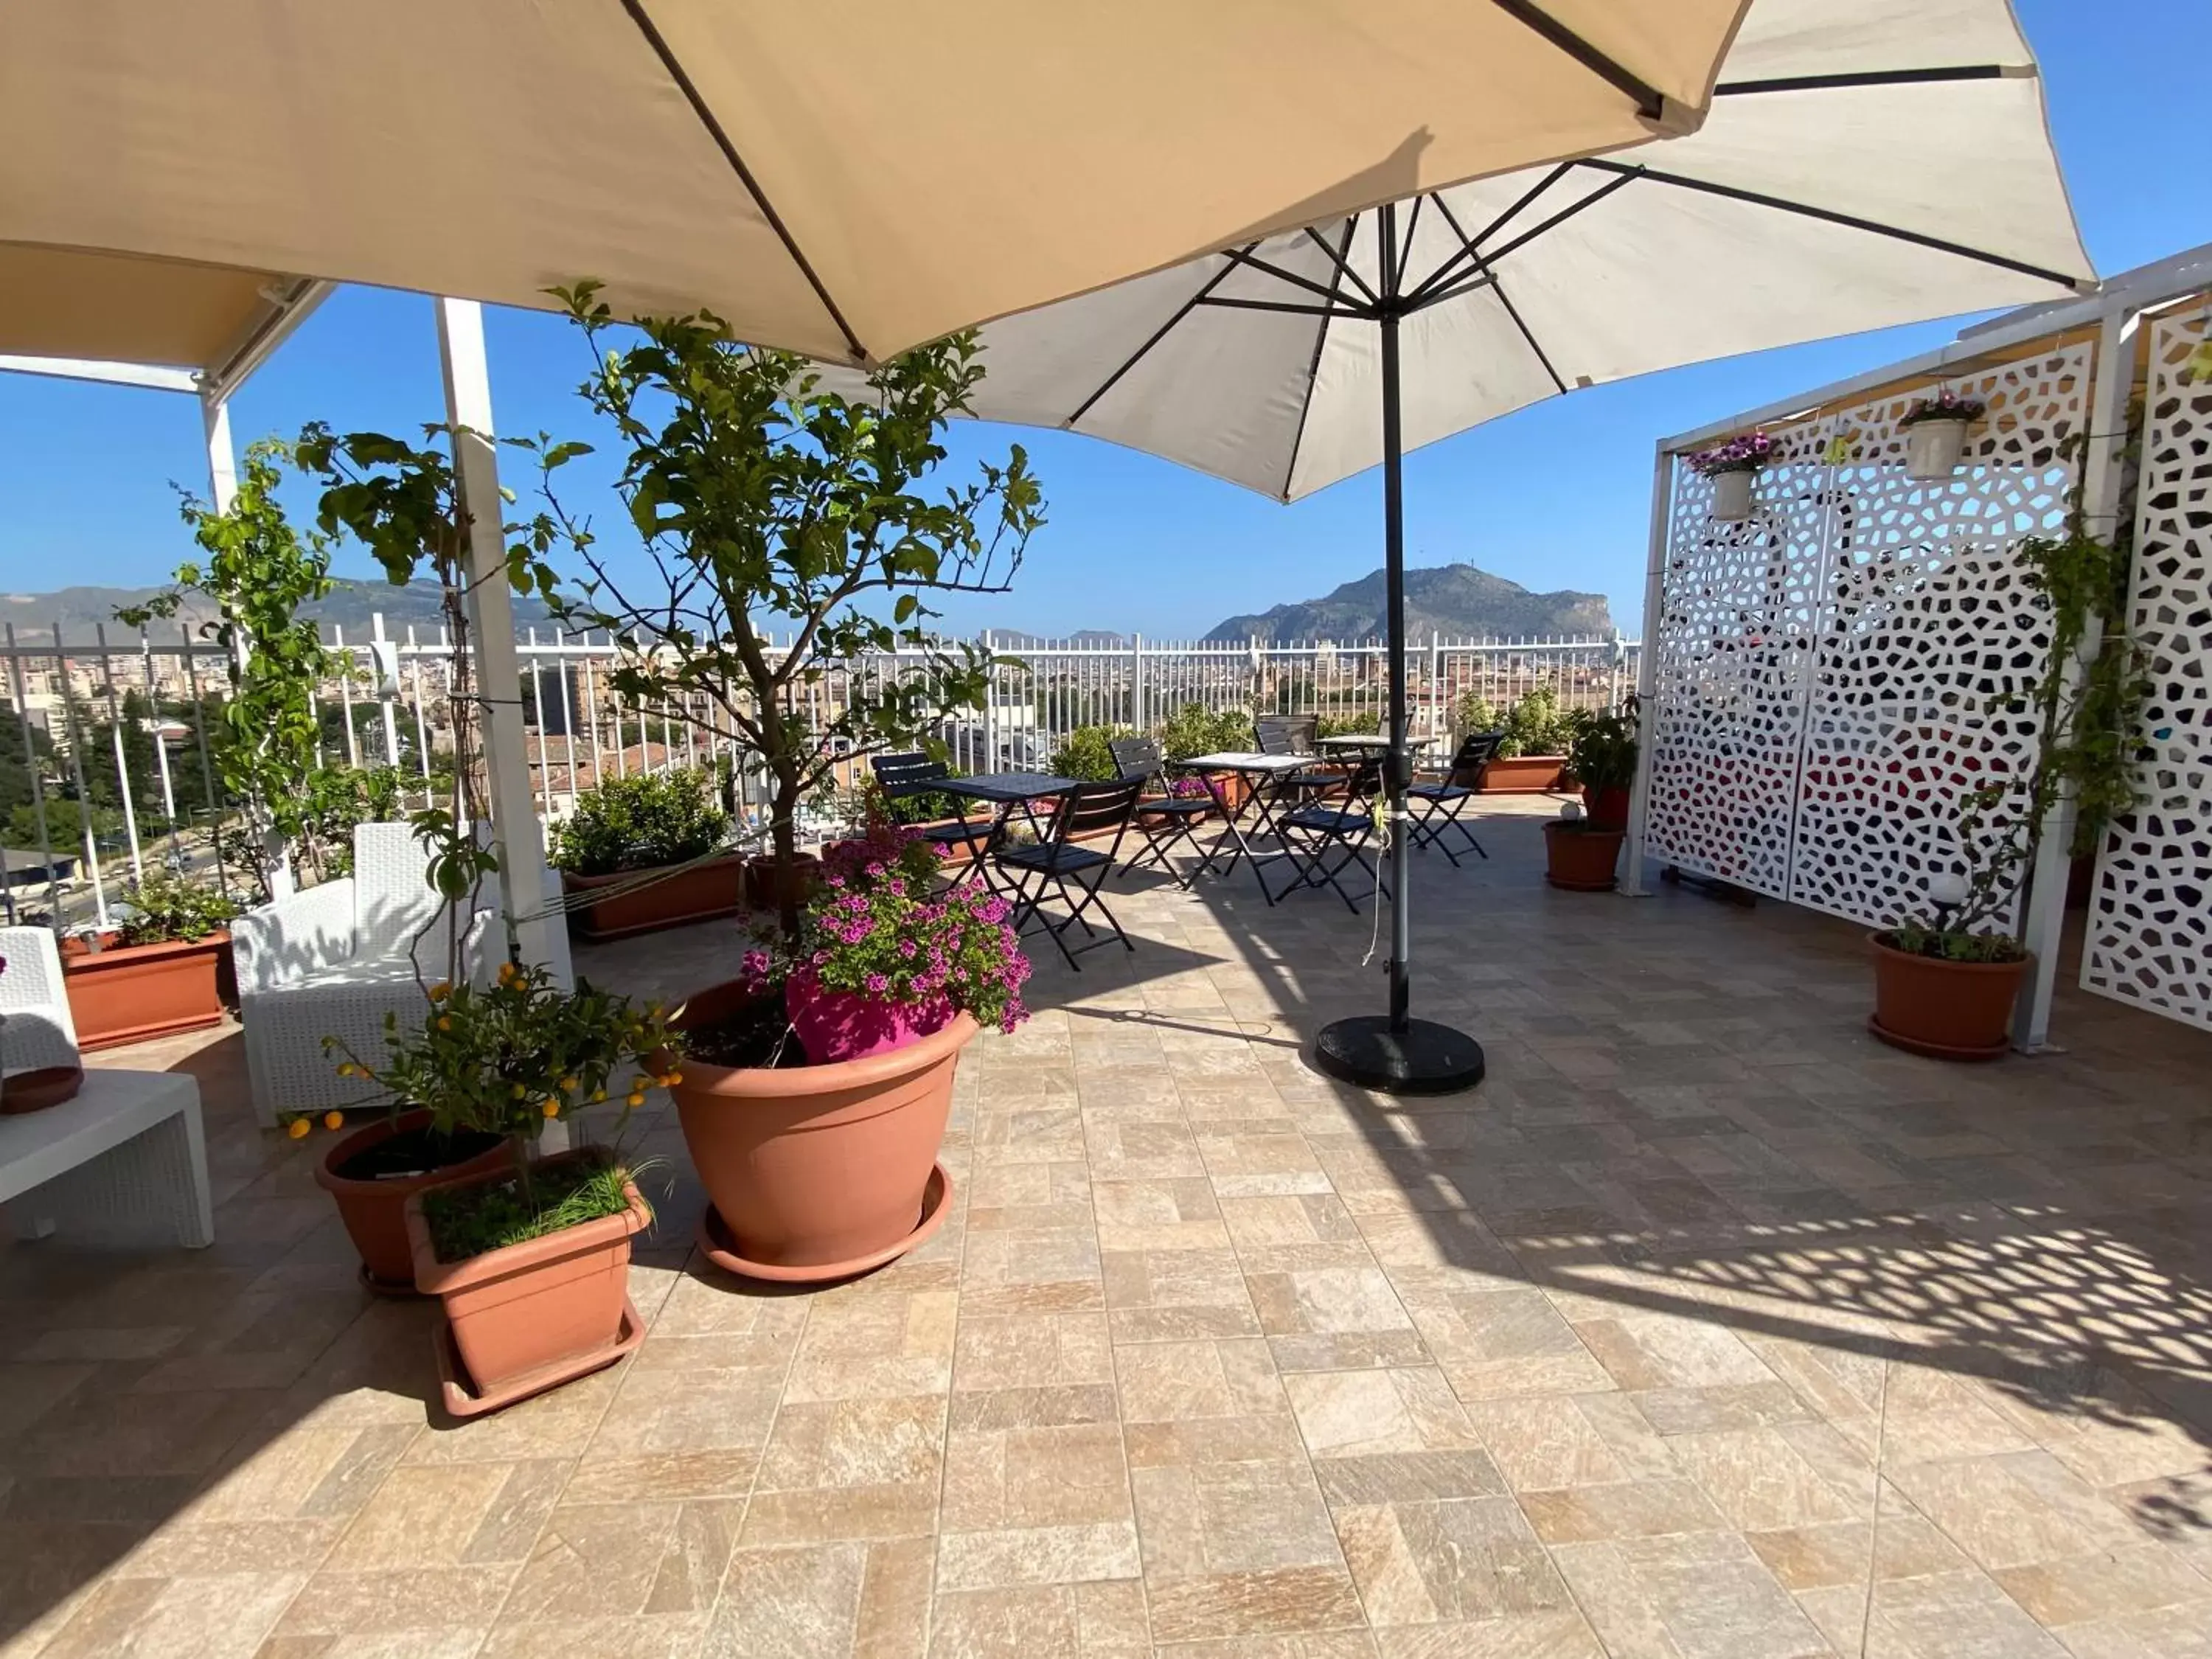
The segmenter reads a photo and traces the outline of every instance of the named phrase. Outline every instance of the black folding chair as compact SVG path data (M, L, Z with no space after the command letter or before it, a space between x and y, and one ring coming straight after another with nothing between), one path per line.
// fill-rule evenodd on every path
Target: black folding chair
M869 758L873 778L887 799L896 804L939 792L942 784L952 775L945 763L921 752L872 755ZM985 855L1000 821L994 816L972 819L962 810L956 822L924 825L920 831L921 838L940 848L960 847L968 854L968 862L951 877L957 885L983 871Z
M1310 714L1261 716L1255 722L1258 752L1268 755L1316 756L1318 717ZM1342 790L1346 779L1343 770L1326 766L1313 766L1276 779L1274 787L1281 796L1310 801Z
M1280 815L1278 823L1283 842L1300 875L1291 885L1331 886L1356 914L1358 907L1352 894L1338 878L1349 867L1364 872L1372 884L1379 882L1376 868L1365 850L1376 826L1372 810L1360 810L1378 791L1383 763L1380 757L1364 759L1338 782L1345 786L1351 807L1340 808L1316 803Z
M1412 784L1406 792L1409 802L1420 802L1423 809L1419 816L1410 817L1411 845L1420 850L1434 845L1457 868L1460 861L1444 836L1446 831L1455 830L1469 849L1486 860L1487 852L1458 817L1480 788L1483 774L1502 744L1504 732L1493 731L1471 734L1462 742L1449 767L1439 778Z
M1212 853L1194 836L1195 825L1215 805L1211 798L1140 793L1133 810L1133 821L1145 838L1146 848L1121 865L1122 875L1156 866L1175 878L1180 887L1188 889L1199 871L1212 871ZM1109 740L1109 747L1121 781L1136 781L1145 789L1166 787L1159 743L1150 738L1133 737ZM1198 869L1179 875L1170 861L1170 854L1181 844L1199 854Z
M1060 798L1048 840L1036 845L1008 848L996 854L993 861L1001 878L1010 880L1013 909L1010 922L1018 934L1027 934L1033 921L1051 935L1071 967L1080 970L1076 955L1115 939L1132 952L1134 948L1099 894L1102 883L1112 869L1144 782L1139 781L1083 783ZM1113 836L1103 850L1078 841L1110 830ZM1066 914L1057 921L1042 907L1049 899L1065 907ZM1071 948L1065 935L1079 926L1088 941ZM1110 936L1092 927L1085 915L1094 909L1110 931Z

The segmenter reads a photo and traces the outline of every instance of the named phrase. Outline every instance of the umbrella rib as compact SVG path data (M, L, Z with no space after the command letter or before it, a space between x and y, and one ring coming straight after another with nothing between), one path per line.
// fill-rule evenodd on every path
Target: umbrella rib
M1333 307L1339 296L1334 283L1328 286L1283 269L1269 262L1252 257L1249 247L1245 250L1224 249L1222 254L1237 264L1244 265L1324 298Z
M1658 120L1662 114L1663 95L1654 87L1527 0L1492 0L1498 8L1630 98L1645 118Z
M2033 74L2030 68L2010 70L1998 64L1838 73L1828 75L1774 77L1721 83L1713 88L1716 97L1785 92L1973 81Z
M1341 276L1358 288L1370 303L1379 302L1379 297L1340 252L1316 229L1308 226L1303 233L1323 250ZM1348 250L1349 239L1347 235L1346 246ZM1356 219L1357 214L1350 216Z
M1073 428L1102 398L1238 267L1232 258L1203 284L1088 397L1076 408L1063 424ZM1256 241L1247 245L1246 252L1260 245Z
M1583 158L1578 166L1614 174L1616 185L1639 178L1723 198L1740 201L1869 233L2029 276L2078 291L2075 278L2033 264L1923 233L1807 204L1686 176L1594 158Z
M1476 248L1477 239L1469 239L1447 204L1438 198L1436 203L1447 224L1462 242L1463 252L1479 268L1522 337L1562 395L1567 393L1568 386L1510 299L1496 270ZM1429 299L1416 301L1421 307L1446 301L1481 284L1480 281L1454 287Z
M1644 173L1642 169L1623 169L1607 183L1484 256L1486 263L1493 265L1499 260L1613 193L1638 176L1657 176Z
M868 362L868 354L809 260L740 155L735 145L646 11L642 0L621 0L624 9L723 155L842 334L856 362Z
M1474 255L1480 246L1572 170L1571 161L1559 163L1524 194L1470 239L1454 222L1453 228L1463 246L1449 257L1406 297L1417 304L1425 295L1455 275L1462 259ZM1446 208L1439 195L1437 204L1441 210Z
M1325 346L1330 319L1325 313L1317 323L1306 389L1288 459L1281 495L1288 501L1296 466L1317 383L1318 369ZM1356 231L1358 215L1353 214L1344 222L1342 250L1332 248L1326 240L1309 228L1307 232L1329 255L1337 271L1358 281L1346 258Z

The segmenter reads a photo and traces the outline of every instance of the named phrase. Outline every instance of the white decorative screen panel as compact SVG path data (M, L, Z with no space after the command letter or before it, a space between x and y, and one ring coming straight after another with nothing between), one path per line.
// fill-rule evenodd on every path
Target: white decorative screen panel
M1785 896L1810 652L1821 577L1828 507L1826 422L1808 422L1773 430L1778 463L1756 475L1752 516L1737 523L1712 520L1713 481L1678 463L1655 662L1655 703L1645 721L1654 750L1646 842L1650 856L1771 896Z
M1999 706L2044 672L2049 629L2011 555L2022 536L2061 527L2075 468L2061 447L2086 420L2094 349L2081 343L1976 372L1948 383L1989 406L1951 478L1927 483L1906 477L1900 419L1914 398L1902 396L1770 429L1790 463L1759 475L1759 513L1741 526L1710 521L1711 483L1678 465L1656 653L1653 770L1647 852L1662 861L1878 927L1925 910L1928 877L1964 866L1955 830L1960 800L1979 783L2031 767L2036 746L2033 717Z
M2212 306L2151 324L2130 608L2130 632L2147 658L2151 690L2142 726L2147 754L2137 775L2143 804L2116 823L2100 853L2085 941L2081 979L2084 988L2212 1030Z

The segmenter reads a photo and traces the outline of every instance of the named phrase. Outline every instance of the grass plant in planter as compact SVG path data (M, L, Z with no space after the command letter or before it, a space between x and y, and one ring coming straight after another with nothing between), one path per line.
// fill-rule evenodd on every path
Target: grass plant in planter
M1882 1042L1934 1058L1990 1060L2003 1056L2020 986L2033 959L2023 941L1996 925L2021 902L2050 814L2061 801L2071 799L2075 813L2068 853L2076 858L2095 852L2113 820L2137 804L2137 737L2149 687L2142 653L2124 634L2130 548L2124 538L2109 544L2086 531L2078 486L2063 534L2024 538L2014 555L2050 622L2051 645L2044 671L2026 691L1992 700L1991 708L2037 716L2038 762L2027 775L1991 781L1966 795L1956 830L1961 869L1936 873L1926 884L1929 910L1868 935L1874 962L1876 1006L1869 1027ZM2131 526L2133 514L2123 509L2118 522Z
M958 1053L985 1024L1010 1030L1027 1016L1018 994L1030 967L1009 926L1006 900L969 886L936 892L937 858L915 830L876 819L863 837L825 848L823 882L796 939L777 939L745 957L743 976L692 998L684 1018L692 1046L674 1092L685 1138L713 1204L700 1225L700 1245L719 1266L746 1276L807 1283L847 1277L894 1259L929 1237L944 1220L951 1199L951 1179L939 1161Z
M1686 461L1698 473L1714 481L1714 501L1710 517L1719 522L1738 522L1751 516L1753 482L1757 472L1771 461L1774 441L1765 433L1756 431L1733 438L1724 443L1689 455Z
M1914 480L1933 482L1949 478L1960 465L1968 430L1984 414L1986 406L1981 400L1963 397L1944 387L1933 397L1917 400L1898 422L1906 439L1907 475Z
M64 957L65 985L81 1049L96 1050L219 1024L224 1015L218 985L230 938L225 925L236 913L236 906L216 889L155 869L122 896L135 914L121 925L118 944L96 951Z
M1567 768L1580 786L1586 817L1599 830L1625 830L1627 826L1638 759L1638 699L1632 692L1617 710L1578 711L1571 716Z
M373 1079L396 1104L418 1107L437 1135L493 1140L503 1154L496 1164L421 1188L406 1199L404 1218L416 1288L441 1297L446 1316L435 1342L447 1410L461 1417L495 1409L610 1364L642 1339L643 1327L626 1291L631 1237L653 1218L621 1154L611 1146L588 1146L541 1159L535 1147L546 1124L605 1102L618 1116L643 1103L647 1085L679 1084L680 1040L659 1013L582 982L562 991L544 969L502 964L490 986L436 986L420 1027L403 1031L392 1016L386 1054L371 1060L334 1042L342 1073Z
M732 819L716 799L714 779L697 768L608 779L578 795L574 811L552 831L550 854L568 893L580 902L572 912L573 923L584 938L595 940L619 938L738 913L744 907L744 856L725 849Z

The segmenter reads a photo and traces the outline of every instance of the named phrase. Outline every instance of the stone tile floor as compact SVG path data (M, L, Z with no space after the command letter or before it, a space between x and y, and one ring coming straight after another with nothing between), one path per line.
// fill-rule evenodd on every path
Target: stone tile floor
M1869 987L1855 929L1775 905L1745 913L1673 889L1641 901L1551 893L1537 879L1536 805L1485 820L1490 865L1419 864L1419 1006L1480 1036L1492 1070L1479 1092L1427 1104L1370 1097L1318 1078L1299 1055L1317 1022L1376 1002L1367 919L1315 895L1267 910L1249 884L1143 888L1119 903L1139 947L1041 966L1030 1024L967 1054L946 1158L959 1182L957 1215L927 1248L866 1279L805 1295L734 1282L694 1259L687 1241L702 1201L664 1101L634 1125L664 1216L632 1273L652 1335L624 1365L494 1418L458 1426L433 1411L428 1308L367 1297L302 1149L252 1127L234 1031L114 1057L199 1073L221 1203L211 1250L127 1252L58 1240L0 1249L0 1653L292 1659L547 1655L901 1659L1427 1659L1446 1656L2205 1659L2212 1630L2212 1038L2065 990L2056 1027L2070 1052L1960 1069L1891 1053L1864 1035ZM735 935L715 926L584 953L584 970L628 988L680 993L727 965Z

